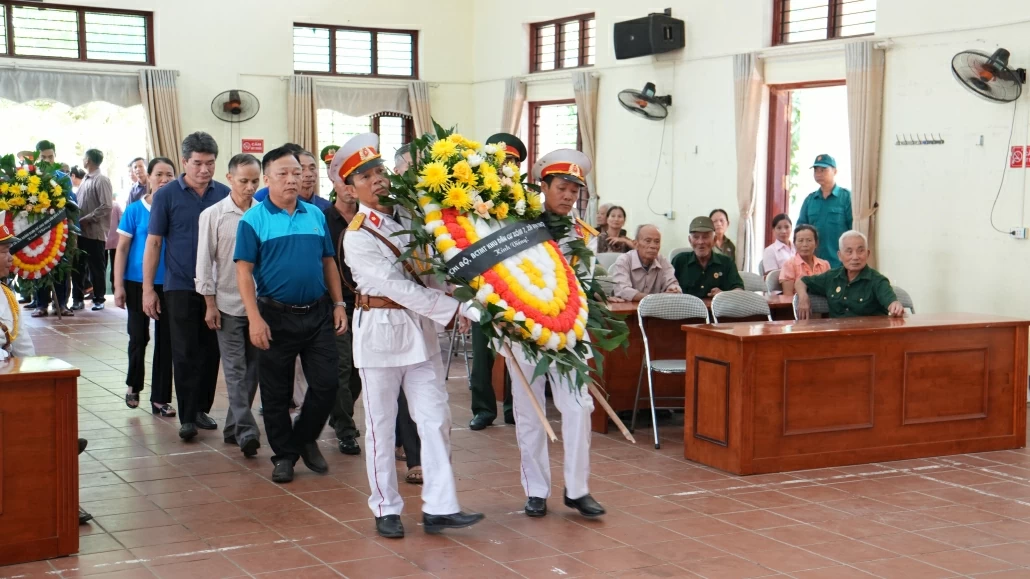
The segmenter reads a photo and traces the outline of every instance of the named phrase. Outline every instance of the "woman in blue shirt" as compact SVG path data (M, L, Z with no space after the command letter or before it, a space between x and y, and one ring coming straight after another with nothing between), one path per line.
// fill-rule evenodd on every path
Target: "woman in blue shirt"
M119 240L113 269L115 290L114 297L117 306L128 311L128 351L129 363L126 381L128 388L125 399L128 408L139 407L139 394L144 387L146 347L150 339L150 319L142 308L143 259L148 231L153 193L176 178L175 167L170 159L159 157L149 162L147 192L141 199L127 206L118 225ZM152 364L152 388L151 397L152 413L167 417L175 417L176 411L170 404L173 389L170 328L166 320L155 320L155 346ZM155 279L155 287L162 311L165 311L162 287L165 267L163 251Z

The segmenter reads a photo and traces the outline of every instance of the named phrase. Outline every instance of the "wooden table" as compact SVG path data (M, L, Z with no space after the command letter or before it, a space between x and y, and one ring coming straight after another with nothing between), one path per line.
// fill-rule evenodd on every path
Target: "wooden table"
M785 322L682 326L686 334L687 374L685 380L685 458L737 474L766 473L1024 447L1026 440L1028 321L968 313L894 318L881 317Z
M77 403L76 384L79 370L62 361L46 357L33 357L0 363L0 566L73 554L79 550L78 517L78 483Z
M610 303L610 308L613 313L625 316L629 331L628 348L606 353L601 378L598 385L609 394L609 403L616 412L632 410L642 363L645 357L637 315L638 302ZM650 318L648 331L653 359L683 359L684 352L681 340L680 322ZM655 397L669 396L681 398L683 390L682 377L676 375L654 374ZM794 320L792 299L778 294L766 296L774 320ZM602 433L608 432L608 417L596 402L592 417L592 431ZM648 400L644 399L638 404L641 409L649 409ZM647 397L646 377L640 394ZM659 404L663 406L675 405L674 400ZM706 299L705 304L710 307L710 300Z

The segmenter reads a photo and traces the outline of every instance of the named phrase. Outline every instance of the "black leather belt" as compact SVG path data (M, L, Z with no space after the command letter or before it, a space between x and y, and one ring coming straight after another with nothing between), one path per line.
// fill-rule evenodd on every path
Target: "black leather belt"
M329 299L328 296L324 296L309 304L303 305L295 305L287 304L265 297L259 297L258 302L271 309L282 312L298 315L304 315L309 313L321 304Z

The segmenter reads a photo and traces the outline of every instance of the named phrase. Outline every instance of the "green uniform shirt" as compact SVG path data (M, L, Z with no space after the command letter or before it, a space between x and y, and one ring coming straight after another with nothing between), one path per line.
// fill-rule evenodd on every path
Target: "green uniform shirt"
M888 306L897 299L889 280L874 269L867 266L849 283L847 270L841 267L813 276L807 276L802 278L809 294L823 296L827 299L830 318L869 316L888 316Z
M826 260L830 263L831 268L838 268L842 265L837 256L840 235L853 228L853 220L851 196L851 192L847 189L835 186L828 198L824 198L820 189L812 193L804 200L795 226L806 224L814 226L819 234L819 244L816 251L816 256Z
M734 261L726 256L713 252L706 268L702 268L693 252L686 252L678 254L671 262L678 282L683 292L701 298L706 298L714 287L724 291L744 288L743 282L739 275Z
M721 249L713 243L713 247L712 248L713 252L718 253L724 255L728 257L735 262L735 246L731 240L727 237L728 238L724 238L724 245Z

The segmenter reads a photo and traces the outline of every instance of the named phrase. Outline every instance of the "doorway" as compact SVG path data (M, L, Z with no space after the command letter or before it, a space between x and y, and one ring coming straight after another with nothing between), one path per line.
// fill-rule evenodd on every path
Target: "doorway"
M772 217L781 213L790 215L792 223L796 223L803 202L807 195L819 188L810 166L817 155L826 154L833 156L837 164L837 185L849 189L851 184L850 149L846 87L844 80L813 83L770 86L769 142L767 194L766 206L765 245L773 243Z

